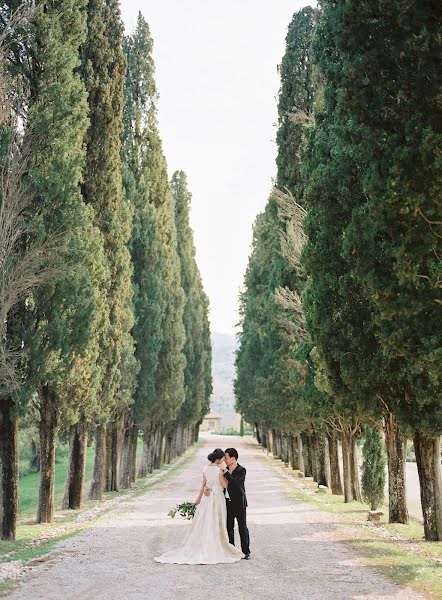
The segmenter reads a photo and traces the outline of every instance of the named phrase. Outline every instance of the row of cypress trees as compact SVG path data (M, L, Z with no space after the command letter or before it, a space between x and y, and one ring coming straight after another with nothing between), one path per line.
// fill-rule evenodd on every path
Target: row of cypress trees
M355 440L366 430L376 456L383 438L373 435L372 424L384 429L388 463L390 522L408 522L405 477L407 439L413 439L419 475L425 535L428 540L442 540L442 486L440 473L442 320L440 315L441 239L441 196L440 13L432 2L405 5L399 0L380 3L322 1L318 10L306 8L294 15L288 31L286 52L280 68L278 147L276 188L255 223L253 246L241 299L241 331L235 384L238 410L255 425L260 441L286 460L349 501L361 499ZM339 471L338 440L343 448L343 483ZM364 481L376 480L367 473Z
M1 398L2 538L14 539L18 507L18 422L21 415L31 414L40 430L41 477L37 521L44 524L53 520L56 435L68 436L70 448L64 506L77 509L82 501L86 448L91 436L95 436L95 457L90 499L100 499L104 491L116 491L182 453L197 439L199 424L207 410L211 389L211 349L207 300L195 258L195 249L189 219L191 197L184 172L175 173L170 183L157 122L157 94L152 50L153 44L147 23L140 13L134 34L125 36L117 0L40 0L30 17L11 28L17 9L24 10L18 2L5 2L1 8L1 29L7 40L11 94L22 99L14 103L21 142L28 150L23 184L32 200L27 214L32 234L19 242L18 262L28 246L55 234L61 241L56 257L61 275L36 290L15 306L7 321L7 341L18 349L21 383L13 389L3 389ZM137 473L137 439L142 434L144 448Z

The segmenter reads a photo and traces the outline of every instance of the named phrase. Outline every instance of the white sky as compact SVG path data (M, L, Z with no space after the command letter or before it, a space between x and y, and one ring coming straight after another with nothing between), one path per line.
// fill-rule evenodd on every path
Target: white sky
M122 16L129 32L134 29L139 10L149 23L155 46L156 80L160 95L159 110L159 124L170 176L178 169L186 171L193 196L191 222L194 231L198 262L211 304L212 331L232 334L238 319L238 297L250 251L253 221L266 203L275 173L277 105L276 98L279 86L277 67L284 52L286 30L294 12L311 2L296 0L122 0Z

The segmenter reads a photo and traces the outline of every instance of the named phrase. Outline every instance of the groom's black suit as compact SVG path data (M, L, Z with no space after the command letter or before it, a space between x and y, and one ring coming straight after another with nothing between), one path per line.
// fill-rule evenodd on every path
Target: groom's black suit
M242 552L246 555L250 554L249 542L249 534L246 519L247 497L246 499L245 485L246 469L242 466L238 464L231 474L228 470L223 474L228 481L227 490L231 499L226 498L227 508L227 527L230 544L234 544L234 522L236 517L238 522Z

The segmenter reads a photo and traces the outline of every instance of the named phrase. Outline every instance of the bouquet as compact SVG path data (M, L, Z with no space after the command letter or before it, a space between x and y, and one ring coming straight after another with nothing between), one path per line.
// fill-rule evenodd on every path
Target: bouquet
M196 505L191 502L184 502L177 505L167 513L172 518L174 518L178 512L184 519L190 520L194 517L196 509Z

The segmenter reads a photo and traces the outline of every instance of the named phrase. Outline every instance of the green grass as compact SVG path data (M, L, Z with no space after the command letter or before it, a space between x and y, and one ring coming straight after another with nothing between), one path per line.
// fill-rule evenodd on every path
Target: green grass
M383 507L384 515L379 523L371 523L367 521L368 505L356 502L344 503L343 496L324 495L316 493L317 485L310 479L294 479L287 480L287 493L290 498L311 504L322 510L334 514L335 533L338 539L354 547L363 558L365 563L396 582L410 587L416 591L431 598L442 600L442 544L437 542L425 542L424 537L423 524L411 519L408 525L388 524L388 507ZM269 462L279 471L283 468L286 473L291 472L279 461Z
M19 479L19 520L21 521L30 519L37 514L40 474L37 472L27 472ZM55 472L54 492L56 509L61 506L64 493L65 480L68 466L68 453L66 447L61 447L57 449ZM85 490L89 489L90 483L92 478L94 457L94 449L92 446L87 448L85 479ZM138 440L137 456L141 455L143 443L141 439Z
M37 514L40 474L37 472L31 472L20 477L19 484L19 519L25 519ZM62 452L61 456L57 456L55 470L54 494L55 496L55 506L58 507L61 503L64 493L65 480L68 464L68 456L66 452ZM94 455L94 448L90 446L87 450L87 455L85 481L85 486L89 485L92 475Z
M0 582L0 594L3 595L6 593L9 593L16 584L16 583L17 582L10 578L7 578Z

